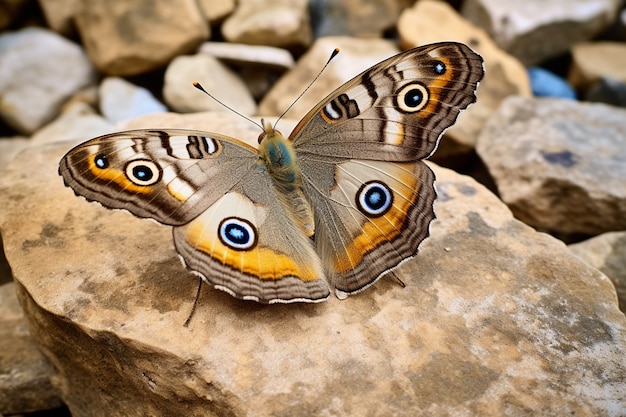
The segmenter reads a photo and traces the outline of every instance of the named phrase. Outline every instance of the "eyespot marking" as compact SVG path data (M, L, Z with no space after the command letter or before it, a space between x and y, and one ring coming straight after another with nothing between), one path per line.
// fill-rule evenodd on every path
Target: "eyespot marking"
M383 216L385 214L390 210L393 204L393 191L384 182L373 180L362 185L356 195L356 204L359 211L368 217L374 218Z
M97 168L101 169L105 169L109 167L109 163L108 159L106 155L99 154L94 157L94 163Z
M435 61L435 63L433 65L433 69L436 75L442 75L446 73L447 72L447 68L444 62L440 61Z
M221 242L228 248L238 251L246 251L255 247L258 240L256 229L253 224L247 220L237 217L228 217L221 221L219 225L218 236Z
M417 82L413 82L402 87L397 92L395 98L397 108L401 111L407 113L414 113L424 108L428 102L430 95L427 87L422 84Z
M161 177L161 170L153 161L141 159L131 161L126 165L125 172L127 178L134 184L140 186L148 186L153 185L159 181Z

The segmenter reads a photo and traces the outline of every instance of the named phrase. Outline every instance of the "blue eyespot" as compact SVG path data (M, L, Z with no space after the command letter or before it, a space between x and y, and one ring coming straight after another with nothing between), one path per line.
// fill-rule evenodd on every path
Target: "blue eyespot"
M438 75L443 75L447 70L446 66L443 62L439 61L436 61L433 66L433 68L434 72Z
M257 235L255 227L248 221L244 219L236 217L228 217L219 224L218 236L221 242L226 246L231 249L239 251L244 251L249 250L255 247L257 243Z
M370 181L370 182L363 184L356 195L356 203L357 207L362 213L368 217L380 217L387 213L391 208L393 204L393 192L386 184L380 181Z
M126 177L134 184L140 186L149 186L158 182L161 176L161 172L158 166L153 162L149 160L135 160L128 163L125 169Z
M108 159L106 155L96 155L94 158L94 162L96 166L100 169L105 169L109 167L109 163Z
M414 82L403 86L396 93L395 99L398 110L407 113L414 113L424 108L429 101L429 91L426 86L418 82Z

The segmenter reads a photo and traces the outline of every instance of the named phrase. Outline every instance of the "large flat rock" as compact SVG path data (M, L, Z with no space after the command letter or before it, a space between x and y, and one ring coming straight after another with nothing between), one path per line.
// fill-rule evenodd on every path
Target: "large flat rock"
M571 254L563 243L516 221L503 203L472 179L432 165L438 179L437 220L431 225L431 237L422 244L419 255L395 270L405 287L392 278L384 278L366 291L342 301L333 298L321 304L263 305L237 300L227 294L205 286L189 327L183 326L193 303L198 280L178 262L169 227L85 202L66 189L57 173L57 162L73 143L36 146L17 157L0 176L0 231L32 333L56 368L53 382L74 416L301 416L305 415L366 416L537 416L541 415L620 416L626 407L626 318L618 309L614 287L606 277Z

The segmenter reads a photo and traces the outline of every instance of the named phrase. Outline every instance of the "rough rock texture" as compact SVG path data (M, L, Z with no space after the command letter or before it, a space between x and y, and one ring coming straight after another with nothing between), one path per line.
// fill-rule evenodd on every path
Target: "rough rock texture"
M0 36L0 117L11 127L24 134L30 134L57 115L64 101L81 88L95 81L95 71L87 56L78 45L50 31L38 28L29 28L17 32L5 33Z
M170 108L178 112L187 113L211 110L226 111L225 107L212 98L194 88L192 83L196 81L200 82L206 91L225 104L243 114L255 114L257 106L250 92L241 78L224 64L209 54L198 53L192 56L179 56L171 62L166 71L163 92L164 99Z
M586 88L597 82L603 78L614 79L622 82L626 82L626 44L619 42L591 42L575 45L572 49L572 54L573 62L568 75L568 79L573 86L581 89Z
M558 99L537 99L513 97L507 99L489 121L479 138L477 149L478 153L496 182L502 199L521 220L536 227L566 234L595 234L626 229L626 127L626 110L602 104L590 104Z
M312 40L312 34L307 6L307 0L239 0L234 13L225 20L222 27L222 34L228 42L275 46L308 46Z
M607 275L614 284L619 301L620 309L626 313L626 232L608 232L579 243L573 244L568 246L571 251L585 261Z
M63 186L56 172L58 160L73 143L31 149L13 162L0 179L0 229L32 332L56 368L54 381L74 416L293 416L314 415L355 416L431 416L435 415L536 416L540 415L621 416L626 405L626 318L618 309L613 287L606 277L571 254L563 244L518 222L498 199L468 177L433 166L438 177L437 219L418 256L395 271L406 285L403 289L394 278L383 279L366 291L343 301L333 298L322 304L265 306L236 299L205 287L189 328L183 326L193 302L198 280L182 268L174 252L170 228L84 202ZM214 124L194 124L189 120L188 127L216 130ZM255 141L244 121L242 137ZM26 176L24 167L40 167Z
M40 352L36 343L30 335L24 314L17 300L14 283L8 283L0 286L0 414L15 414L59 407L61 403L58 392L52 385L50 379L53 372L52 366Z
M499 0L467 0L463 2L462 14L478 26L484 28L501 47L520 59L526 65L534 65L567 52L572 45L592 38L610 26L616 17L621 1L617 0L552 0L547 2L543 0L531 0L512 2L503 2Z
M477 103L461 114L457 123L448 130L437 158L453 158L463 154L473 153L477 138L487 120L505 98L511 95L531 96L529 79L525 69L518 60L498 47L483 30L475 26L461 16L449 5L442 1L420 0L412 8L404 10L398 22L398 31L404 48L410 48L425 44L448 40L453 40L465 43L481 54L484 59L485 75L477 92Z
M96 67L105 74L123 76L134 75L161 67L175 57L193 51L209 37L208 25L203 17L195 0L185 0L158 2L151 0L138 0L130 2L112 2L105 0L82 1L76 16L76 23L85 48Z

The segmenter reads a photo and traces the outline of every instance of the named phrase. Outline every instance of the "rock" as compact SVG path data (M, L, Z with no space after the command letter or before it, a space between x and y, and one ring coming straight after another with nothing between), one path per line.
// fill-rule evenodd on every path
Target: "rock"
M38 3L45 17L46 22L51 29L56 32L65 35L71 35L75 30L74 19L80 3L78 0L40 0Z
M99 92L100 100L100 110L105 117L113 122L116 122L146 114L153 113L166 112L167 108L154 97L150 91L142 87L137 86L119 77L107 77L101 83Z
M261 45L253 45L239 44L220 42L204 42L199 49L199 53L209 54L222 61L238 65L260 67L267 67L284 71L290 69L294 66L294 61L292 56L286 49Z
M294 66L294 61L292 56L286 49L268 46L237 44L222 42L205 42L198 51L212 55L235 69L255 100L260 100L274 84L280 75Z
M565 234L584 234L593 235L609 231L622 230L626 225L626 165L623 160L626 147L626 110L600 104L579 103L569 100L512 97L507 99L489 121L479 139L477 150L497 184L502 200L507 204L518 218L535 227Z
M28 138L22 137L16 136L18 137L4 137L0 138L0 173L4 166L8 164L16 155L24 149L29 146L30 142Z
M307 0L239 0L235 12L224 21L222 28L222 34L228 42L282 47L291 46L309 46L312 41L312 34L307 7Z
M621 311L626 313L626 231L621 232L608 232L579 243L569 245L568 248L576 255L589 264L603 272L612 282L615 288Z
M76 16L76 24L87 52L98 69L108 75L126 76L139 74L162 67L176 56L194 51L199 45L209 37L208 23L203 19L197 4L194 0L183 0L163 2L155 2L151 0L138 0L131 2L111 2L104 0L91 0L81 3Z
M0 353L0 414L14 414L31 412L59 407L62 403L57 390L52 384L50 379L53 373L53 367L41 353L35 341L30 335L26 320L23 312L17 301L15 283L0 285Z
M572 50L573 61L568 78L571 84L577 88L584 89L595 83L604 77L608 77L618 80L622 82L626 82L626 44L615 42L594 42L592 43L583 43L575 45Z
M449 40L454 40L462 42L473 48L483 56L485 63L485 78L481 81L477 94L477 103L462 113L454 126L447 130L439 150L435 156L436 160L453 160L468 154L472 154L479 134L487 120L496 110L504 99L511 95L531 96L530 84L526 70L517 59L509 55L496 46L486 33L463 18L449 5L442 1L421 0L411 8L403 11L398 23L398 30L403 48L412 48L420 45Z
M69 108L58 118L49 124L40 129L32 136L31 140L33 144L40 144L72 140L76 142L81 142L93 137L109 133L114 130L114 125L108 120L97 114L90 106L85 103L76 102L73 106Z
M197 54L192 56L179 56L171 62L166 71L163 92L164 99L168 106L176 111L185 113L211 110L228 111L221 104L194 88L192 82L199 81L206 91L225 104L239 112L250 115L256 113L256 104L245 84L235 73L215 58L207 54Z
M184 327L197 287L197 278L182 269L173 247L170 228L81 201L64 188L56 172L56 163L71 144L32 148L13 162L0 179L0 229L34 336L55 364L55 383L74 417L99 415L151 416L234 415L260 416L291 415L379 416L464 415L502 416L573 415L618 415L626 405L626 318L617 308L612 284L603 274L579 260L559 241L519 223L498 199L471 179L433 165L438 178L437 216L419 254L395 272L406 285L404 289L393 278L383 279L367 290L342 302L334 297L322 304L263 305L241 301L205 286L189 327ZM26 178L22 172L33 165L41 167ZM189 124L189 128L217 129Z
M371 0L321 0L310 2L311 18L315 38L331 36L378 37L383 37L384 32L394 27L401 12L401 2L397 0L385 0L381 1Z
M287 114L289 118L300 119L321 100L335 89L369 67L399 52L396 46L389 41L380 39L359 39L347 37L325 37L317 40L313 45L298 61L293 69L281 77L260 103L258 112L262 115L280 115L289 107L321 70L335 48L340 47L340 52L306 93L298 100Z
M586 101L599 102L621 107L626 107L626 82L624 82L610 78L603 77L590 87L586 92L584 97Z
M81 88L95 81L95 72L89 60L79 46L52 32L37 28L30 28L0 35L0 116L10 126L25 135L30 134L57 115L63 102Z
M28 0L5 0L0 3L0 29L5 29L9 27L14 24L20 17L23 13L29 2Z
M198 4L202 13L206 20L210 22L211 24L221 22L224 18L233 13L235 9L235 0L197 0Z
M539 67L528 68L529 77L533 94L538 97L550 97L568 99L576 99L576 93L570 85L564 79L550 71Z
M527 66L532 66L565 53L575 44L592 38L609 27L615 21L621 1L617 0L558 0L547 2L540 0L532 0L521 2L502 2L498 0L468 0L463 3L462 14L476 25L485 29L500 47L517 57Z

